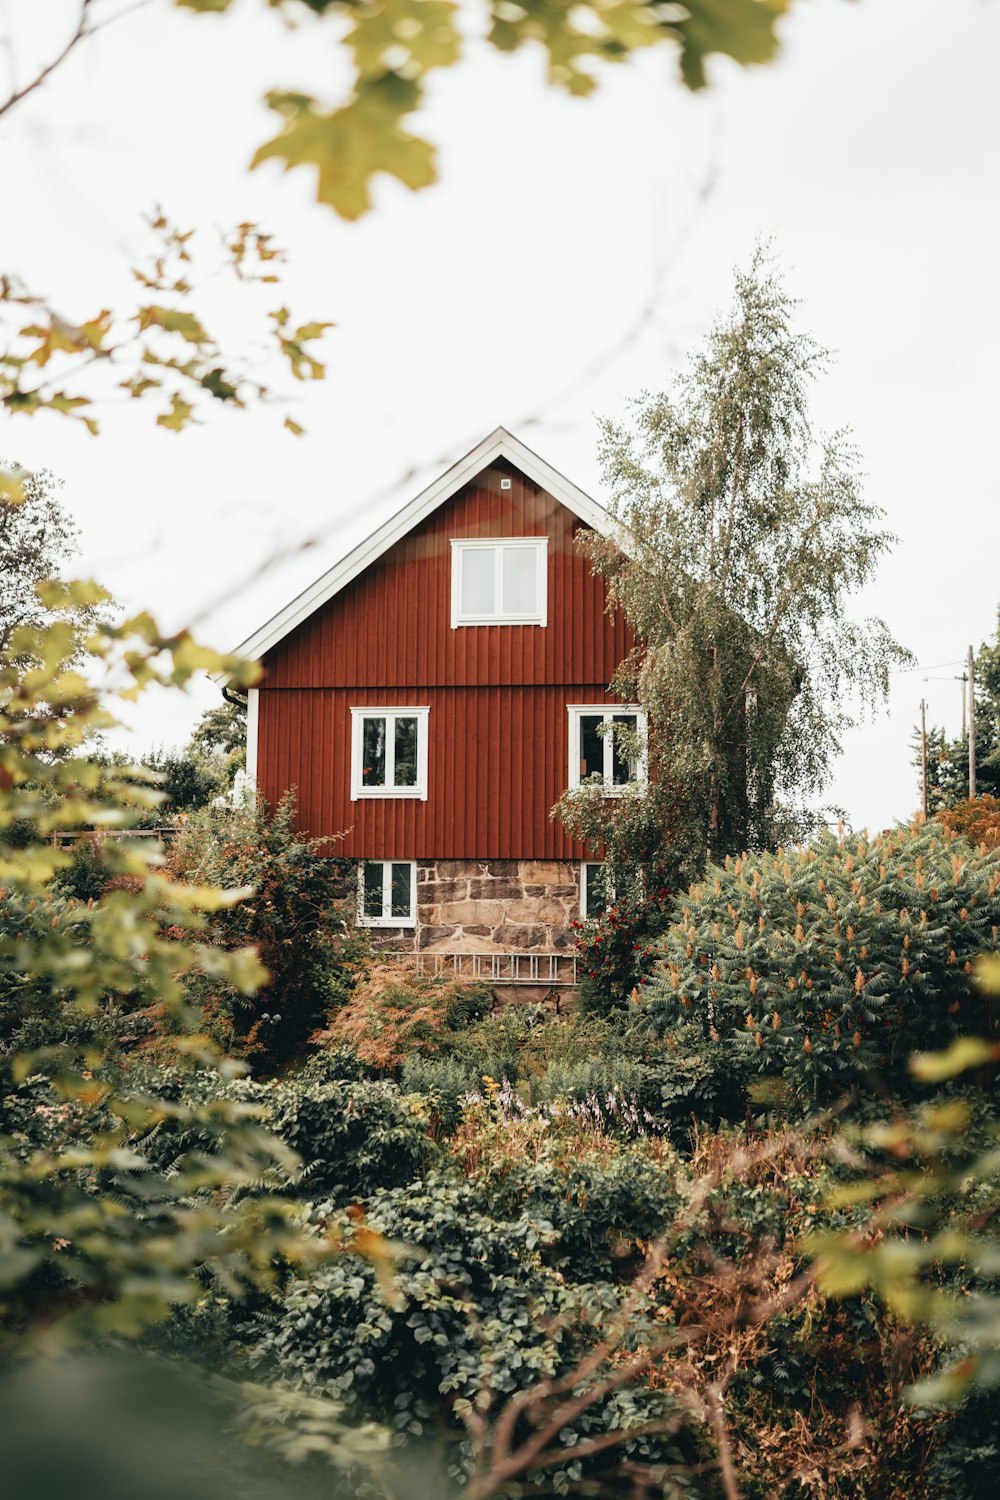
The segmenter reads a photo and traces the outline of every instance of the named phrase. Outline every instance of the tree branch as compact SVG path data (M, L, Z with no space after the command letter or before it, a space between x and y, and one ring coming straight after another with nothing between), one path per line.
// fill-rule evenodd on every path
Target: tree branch
M94 0L81 0L80 10L75 30L61 51L29 82L19 89L15 87L8 97L0 104L0 118L40 87L52 73L56 71L81 42L92 37L109 25L122 19L129 14L150 4L153 0L139 0L120 11L99 21L88 24Z
M32 93L60 66L80 42L88 35L87 20L92 0L81 0L81 6L76 29L60 53L54 58L28 83L20 89L15 89L4 102L0 104L0 117Z

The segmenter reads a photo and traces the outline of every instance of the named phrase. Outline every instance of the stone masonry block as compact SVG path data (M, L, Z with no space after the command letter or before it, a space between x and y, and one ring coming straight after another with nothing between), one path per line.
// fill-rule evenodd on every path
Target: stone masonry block
M516 876L509 877L473 878L468 883L468 897L472 900L521 900L523 893L523 888Z
M519 872L520 879L526 884L546 885L558 882L567 882L573 879L573 866L565 862L553 861L521 861Z
M467 879L450 878L431 881L420 891L421 905L425 902L435 904L466 899L469 893L469 883Z
M431 909L439 915L428 918L439 923L469 924L494 926L504 921L506 916L506 903L501 901L485 900L477 901L464 900L450 903L442 903Z
M419 945L421 949L434 945L442 944L447 939L455 938L457 929L451 926L437 926L424 924L419 927Z

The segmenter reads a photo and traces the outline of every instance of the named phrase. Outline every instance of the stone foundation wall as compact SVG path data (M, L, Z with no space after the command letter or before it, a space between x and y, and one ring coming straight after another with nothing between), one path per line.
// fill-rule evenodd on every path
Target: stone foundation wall
M483 862L447 860L417 864L417 929L378 933L376 938L391 937L393 947L415 948L427 952L492 952L554 952L573 947L575 934L570 924L580 915L579 865L571 862L502 860Z

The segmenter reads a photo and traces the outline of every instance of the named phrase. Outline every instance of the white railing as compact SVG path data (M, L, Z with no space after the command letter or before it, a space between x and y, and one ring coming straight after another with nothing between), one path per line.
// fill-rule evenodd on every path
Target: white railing
M575 953L523 953L495 951L491 952L429 952L393 953L394 960L412 964L417 976L430 978L444 976L506 984L576 986L578 959Z
M57 847L65 847L85 839L97 845L106 840L116 841L147 838L168 842L177 836L180 830L176 825L155 828L93 829L58 830L51 835L51 843Z

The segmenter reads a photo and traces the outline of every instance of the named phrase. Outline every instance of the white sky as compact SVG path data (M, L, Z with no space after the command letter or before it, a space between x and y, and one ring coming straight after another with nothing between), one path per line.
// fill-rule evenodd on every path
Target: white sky
M996 350L1000 344L999 5L986 0L799 0L777 65L747 72L717 62L712 90L693 98L676 83L676 61L667 47L605 74L597 97L575 102L544 86L539 52L502 57L474 42L466 65L434 77L421 127L438 143L442 184L415 195L383 180L372 216L352 227L313 203L309 174L244 170L254 146L274 132L275 120L257 101L269 86L336 88L341 68L312 25L295 37L250 0L224 21L177 12L164 0L108 29L33 98L0 123L0 269L16 271L75 320L131 296L128 267L144 245L139 216L158 201L182 225L222 226L254 218L291 251L282 295L297 316L332 320L326 382L295 393L308 437L294 440L274 412L226 413L178 437L153 426L154 409L136 403L104 410L99 440L57 417L0 418L0 454L57 472L83 532L84 562L125 604L151 607L171 626L203 616L202 637L231 647L395 508L385 492L411 466L429 476L502 421L598 498L594 413L620 414L627 396L665 383L729 297L733 264L746 261L757 236L773 236L807 327L839 357L814 397L819 425L853 428L875 499L901 540L859 613L879 611L927 670L896 677L889 713L849 734L829 795L858 826L880 827L911 814L919 798L908 743L923 692L931 719L957 731L961 702L955 661L993 631L1000 592ZM12 38L22 75L72 28L75 0L0 0L0 34ZM179 741L216 691L208 685L177 702L163 696L136 717L136 744ZM260 562L320 533L322 541L240 588ZM209 325L232 314L210 288L199 305Z

